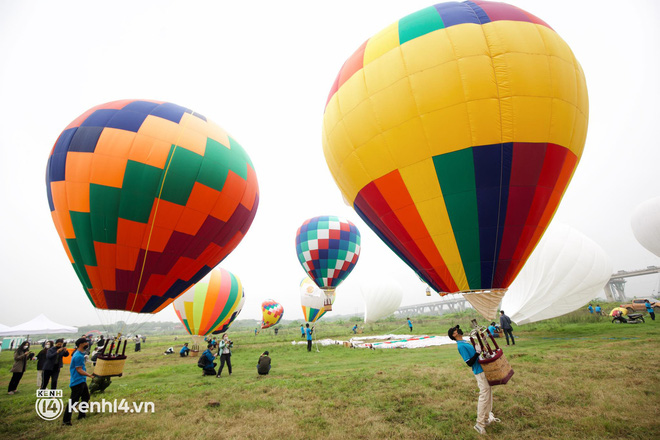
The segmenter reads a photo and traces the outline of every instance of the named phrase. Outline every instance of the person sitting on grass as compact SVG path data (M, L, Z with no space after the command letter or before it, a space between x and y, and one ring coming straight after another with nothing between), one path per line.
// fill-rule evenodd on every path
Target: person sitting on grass
M189 356L190 350L188 346L188 344L186 341L180 351L180 357L185 357Z
M257 364L257 371L259 375L268 375L271 368L271 359L269 356L269 352L265 351L260 357Z
M495 322L491 322L490 326L488 326L488 332L495 338L499 337L499 334L497 330L496 324Z
M214 362L215 357L212 353L213 344L209 343L206 350L202 353L198 362L198 366L203 367L203 376L211 375L215 376L216 372L215 368L218 364Z
M174 351L173 347L170 347L162 354L166 355L170 355L174 353Z

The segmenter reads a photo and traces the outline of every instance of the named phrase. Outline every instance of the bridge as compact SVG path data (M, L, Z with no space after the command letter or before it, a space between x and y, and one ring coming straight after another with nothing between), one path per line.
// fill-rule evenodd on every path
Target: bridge
M607 300L610 301L626 301L625 288L626 278L651 274L660 273L660 267L654 266L649 266L645 269L629 271L621 270L614 274L612 276L604 288Z
M440 315L446 313L450 313L464 311L468 305L468 303L462 295L452 298L429 303L401 307L393 313L398 317L403 317L421 315Z

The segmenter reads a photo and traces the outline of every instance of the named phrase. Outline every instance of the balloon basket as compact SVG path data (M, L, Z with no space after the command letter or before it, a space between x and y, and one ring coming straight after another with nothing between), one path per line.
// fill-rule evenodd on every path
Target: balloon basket
M111 356L103 356L103 358L100 354L97 358L96 365L94 369L94 373L96 376L105 377L122 376L125 363L127 357L125 355Z
M200 352L198 351L200 350L191 350L189 353L189 357L198 357Z
M479 359L479 363L482 367L490 386L506 384L513 375L514 371L504 356L502 349L497 349L493 357L488 359Z

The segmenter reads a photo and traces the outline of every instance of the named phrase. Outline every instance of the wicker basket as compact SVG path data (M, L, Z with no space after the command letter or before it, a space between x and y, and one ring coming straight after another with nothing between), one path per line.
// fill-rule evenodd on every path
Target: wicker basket
M98 356L94 370L94 374L97 376L108 377L118 376L122 376L125 363L126 359L126 356L118 356L114 357Z
M497 349L494 357L487 359L479 359L479 362L484 371L490 386L506 384L513 375L515 373L504 356L502 349Z
M190 350L189 353L189 357L198 357L200 352L199 350Z

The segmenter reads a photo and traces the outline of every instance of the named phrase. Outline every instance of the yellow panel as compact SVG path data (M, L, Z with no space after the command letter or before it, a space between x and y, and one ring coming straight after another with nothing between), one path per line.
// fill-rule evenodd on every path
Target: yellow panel
M430 157L430 151L427 139L425 135L422 123L419 117L415 117L384 133L385 142L397 167L391 169L400 168L413 164Z
M446 29L452 48L452 51L457 59L474 56L479 56L483 55L490 56L490 50L481 25L473 24L462 24L457 26L452 26Z
M540 27L550 30L544 26L536 25L532 23L513 21L507 21L501 20L481 25L483 33L486 37L490 46L490 50L493 56L505 53L510 53L514 52L532 54L547 54L546 46L539 29Z
M172 142L181 147L202 156L205 154L205 149L207 141L207 137L192 129L182 123L179 125L181 129L177 133L176 137L173 138Z
M407 70L404 64L400 47L392 50L384 54L367 65L363 69L368 93L372 95L391 86L401 79L407 77Z
M363 62L365 66L377 58L399 45L399 38L398 21L397 21L379 32L369 39L369 40L365 48Z
M339 171L335 176L340 184L340 188L346 199L352 206L358 192L365 186L370 183L370 181L367 173L357 154L353 153L346 160L342 162Z
M208 123L202 119L189 113L184 113L181 119L179 124L185 127L189 130L192 130L205 136L208 131Z
M229 139L228 138L228 134L223 128L212 122L208 122L207 127L206 136L218 142L227 147L230 147Z
M410 76L410 82L414 98L419 109L420 114L422 114L449 107L465 102L465 96L457 61L453 61L436 66Z
M505 56L505 60L508 70L508 77L510 81L511 92L513 96L535 96L548 97L552 96L551 87L550 67L547 55L536 55L517 53L510 53Z
M576 77L578 80L578 85L577 89L578 95L577 105L580 112L588 119L589 114L589 110L588 93L584 73L579 63L575 60L576 72Z
M408 78L404 78L375 94L371 97L376 117L380 124L383 131L386 131L418 115L418 112Z
M514 137L513 141L520 142L549 142L550 127L552 104L552 98L528 97L523 96L512 98L513 102L514 120ZM505 138L503 142L509 142Z
M405 65L410 75L419 72L456 60L453 49L448 35L446 29L440 29L409 41L404 44L401 49Z
M346 129L344 121L340 121L332 132L328 136L328 142L332 147L330 151L334 157L334 161L340 166L345 161L348 156L354 152L354 147L351 142Z
M551 56L560 58L567 61L573 62L574 56L570 48L562 38L554 31L542 25L536 25L538 31L544 42L545 52Z
M356 151L359 158L369 177L372 181L396 169L396 165L389 152L383 136L380 135L373 138L368 142L360 146Z
M465 58L461 58L457 61L460 74L462 80L464 96L467 101L489 98L499 98L498 90L492 61L490 57L486 55L474 56Z
M552 76L552 91L551 96L565 101L573 105L577 105L578 97L575 67L572 62L566 61L556 57L551 57L549 59Z
M365 85L364 70L359 70L346 81L335 95L338 99L339 108L342 114L345 116L361 103L368 98L367 90Z
M581 157L584 147L586 139L588 123L587 117L581 113L577 112L576 114L576 118L573 137L570 145L568 148L579 157Z
M408 189L414 202L418 205L422 202L432 199L442 197L441 190L438 181L432 157L428 156L426 159L400 169L400 174ZM439 234L439 231L434 232Z
M346 128L346 132L354 149L367 142L381 132L380 126L377 120L370 99L365 99L349 113L346 113L343 120Z
M573 105L564 101L557 99L552 99L552 117L550 127L550 135L548 141L568 148L571 145L574 134L574 128L577 109Z
M338 95L336 92L330 99L327 104L324 112L323 119L323 131L326 133L331 133L334 129L339 120L342 116L339 107L339 102Z
M471 146L487 145L509 141L502 139L502 130L500 114L500 104L498 99L494 98L479 100L467 102L467 111L469 116L471 133Z
M471 146L471 135L466 104L460 104L453 107L441 109L421 116L421 120L423 124L426 134L429 140L430 154L434 156L462 149Z
M146 117L138 131L138 133L153 137L171 143L175 142L172 140L175 139L179 129L179 124L173 122L162 118L151 115Z

